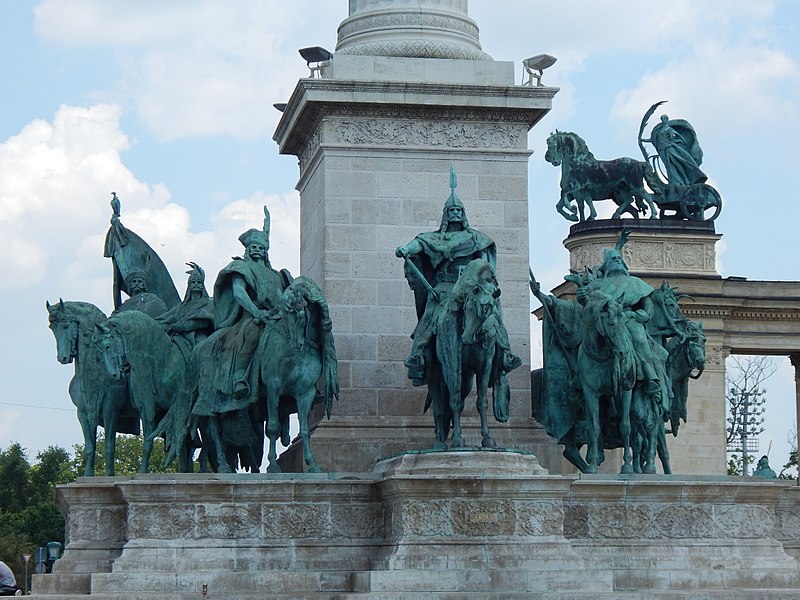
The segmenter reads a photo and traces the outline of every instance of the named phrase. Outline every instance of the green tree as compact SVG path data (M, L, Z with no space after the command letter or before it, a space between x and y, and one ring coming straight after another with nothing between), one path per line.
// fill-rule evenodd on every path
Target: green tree
M792 427L789 433L787 441L790 446L790 453L787 461L783 466L778 476L779 479L793 480L797 478L798 468L798 450L797 441L798 439L796 427Z
M13 442L10 447L0 453L0 513L12 513L22 510L28 502L29 490L29 478L30 466L25 453L19 443Z
M54 490L56 485L74 480L74 475L71 469L71 457L63 448L51 447L39 453L34 464L30 464L24 451L18 443L14 443L0 453L0 559L12 568L18 581L22 582L24 577L24 565L23 554L52 541L64 542L64 519L55 505Z
M732 476L742 476L744 471L743 466L743 457L735 453L730 455L727 468L727 475ZM748 466L754 464L756 458L751 454L749 454L744 457Z

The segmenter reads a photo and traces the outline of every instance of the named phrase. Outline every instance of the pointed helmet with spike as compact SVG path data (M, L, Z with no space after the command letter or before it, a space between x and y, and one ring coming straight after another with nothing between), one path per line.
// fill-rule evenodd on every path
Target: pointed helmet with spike
M469 227L469 225L465 209L463 204L456 194L455 189L457 186L457 177L453 166L451 163L450 170L450 184L451 192L443 207L442 216L440 226L440 231L446 231L449 223L448 212L449 209L455 207L460 208L462 212L462 224L465 229Z

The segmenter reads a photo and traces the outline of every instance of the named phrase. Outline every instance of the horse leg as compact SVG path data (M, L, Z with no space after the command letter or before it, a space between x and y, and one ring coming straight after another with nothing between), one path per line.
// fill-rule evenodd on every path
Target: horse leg
M216 471L220 473L229 473L233 471L226 455L222 437L220 421L219 415L212 415L208 417L207 423L210 440L214 447L217 459Z
M118 414L118 409L106 401L104 404L104 422L105 438L104 447L106 475L111 476L115 475L115 466L114 462L115 456L116 437Z
M561 199L557 202L556 207L558 213L568 220L577 222L579 219L576 213L578 211L570 204L570 195L567 193L562 191Z
M621 395L622 404L621 411L620 431L623 447L623 465L621 471L622 474L628 474L633 473L631 445L631 416L633 392L630 390L624 390Z
M84 410L78 408L77 415L84 439L84 461L85 459L84 474L85 477L92 477L95 473L96 435L96 426L92 427Z
M267 408L266 431L269 441L267 473L281 473L280 467L277 463L277 441L280 435L279 398L278 391L267 389L266 397L267 399Z
M655 418L655 414L650 415L648 415L647 424L647 441L645 457L645 463L642 469L643 473L648 474L656 474L656 466L655 461L658 444L658 423Z
M304 460L307 466L307 471L311 473L319 473L323 472L322 468L316 463L311 450L309 421L309 417L315 394L315 388L312 386L309 391L300 398L297 399L297 411L299 426L299 433L303 443L303 448Z
M466 446L465 442L463 438L460 420L464 403L458 390L452 391L448 389L449 404L452 415L452 421L453 425L451 437L451 448L462 448Z
M154 441L151 437L155 428L154 419L148 416L142 419L142 431L143 437L142 458L139 470L140 473L148 473Z
M586 465L587 469L584 473L597 473L599 462L599 442L600 432L599 409L599 398L597 393L584 387L584 394L586 414L589 425L589 431L587 447Z
M575 437L575 432L574 427L558 441L564 448L562 455L582 473L588 473L590 468L589 466L580 454L578 446Z
M476 387L477 397L476 404L478 412L480 416L482 441L482 447L487 448L497 448L497 444L493 437L489 434L487 411L488 413L488 389L489 369L491 366L491 357L489 357L487 364L482 373L476 374Z
M658 430L657 453L662 465L663 473L666 474L671 474L671 469L669 457L669 453L666 441L666 434L663 421L659 424Z

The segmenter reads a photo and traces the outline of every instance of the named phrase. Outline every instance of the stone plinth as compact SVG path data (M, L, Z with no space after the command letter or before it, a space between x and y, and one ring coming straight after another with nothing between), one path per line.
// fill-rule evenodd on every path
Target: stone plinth
M468 17L464 0L427 0L418 3L354 2L339 31L339 46L323 78L301 79L290 98L274 136L281 153L298 156L300 172L297 187L301 197L301 271L321 285L330 308L339 361L341 396L331 421L320 422L313 439L316 460L328 471L366 471L375 460L398 451L432 446L432 416L427 419L430 435L404 425L422 414L426 389L412 387L403 364L411 349L410 335L417 321L412 293L403 275L403 261L395 256L394 250L422 232L438 229L443 205L449 194L449 171L452 163L458 177L458 191L471 226L489 235L497 244L497 274L502 293L502 306L513 352L525 361L511 376L511 417L508 425L495 424L497 436L515 440L514 446L530 450L535 433L530 428L530 335L528 274L528 130L549 111L556 89L514 85L514 64L493 60L480 51L477 27ZM302 469L296 444L280 459L285 469ZM423 57L412 49L422 44L431 52Z
M487 598L677 598L791 598L800 595L800 567L795 557L800 546L800 490L791 483L750 479L547 475L530 454L481 450L400 455L378 463L370 473L326 475L142 475L131 477L86 479L57 489L69 533L65 553L52 575L34 576L33 592L71 600L89 592L97 600L198 597L206 585L210 598ZM98 516L106 512L121 520L114 525L98 526ZM68 577L75 565L81 565L82 583ZM102 554L112 540L116 550Z

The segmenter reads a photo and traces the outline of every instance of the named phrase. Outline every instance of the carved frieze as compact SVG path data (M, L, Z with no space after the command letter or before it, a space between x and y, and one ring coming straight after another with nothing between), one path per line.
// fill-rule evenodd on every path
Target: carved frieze
M524 147L527 140L521 127L506 123L488 123L456 121L421 120L411 121L372 118L374 119L330 119L327 124L333 132L334 142L342 144L397 147L402 146L438 147L480 149L514 149Z
M194 537L195 519L195 506L178 504L130 504L128 511L129 538L161 539L188 538Z
M197 506L197 538L237 539L261 537L261 507L257 504L211 504Z
M565 517L563 504L559 501L519 501L516 505L516 534L526 536L561 535Z
M720 538L743 539L755 539L769 535L776 525L775 515L771 509L754 505L726 505L659 503L629 504L578 505L568 506L564 521L564 533L567 538L620 539L640 538L645 539L715 539Z
M268 539L313 538L327 538L331 537L330 516L330 505L326 502L318 503L293 503L289 504L279 503L262 505L262 518L264 530L264 537Z
M335 539L341 537L356 538L384 538L386 530L386 514L384 505L377 503L358 503L354 504L332 504L331 509L332 535Z
M625 245L622 251L624 260L631 271L646 272L683 273L715 273L715 250L713 241L702 242L694 241L660 240L638 239L632 237ZM602 263L604 250L614 246L614 240L606 242L586 242L574 244L570 249L570 268L581 271L586 267L595 267Z
M70 508L69 518L67 520L67 538L71 543L85 541L121 541L127 539L126 530L126 515L125 508L112 506L102 507L93 506L89 507L74 506Z

